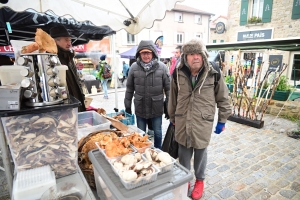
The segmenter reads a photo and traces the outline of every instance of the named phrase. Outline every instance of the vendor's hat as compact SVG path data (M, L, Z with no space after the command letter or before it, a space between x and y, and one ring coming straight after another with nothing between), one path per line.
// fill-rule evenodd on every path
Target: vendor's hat
M147 49L141 49L143 50L139 51L139 53L148 52L153 52L151 50Z
M52 38L63 37L71 37L71 36L68 32L66 28L62 25L57 25L59 26L56 26L50 29L50 35Z

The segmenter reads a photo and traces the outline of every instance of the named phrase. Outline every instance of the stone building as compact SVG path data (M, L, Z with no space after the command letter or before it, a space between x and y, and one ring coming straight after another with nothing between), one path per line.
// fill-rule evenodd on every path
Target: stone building
M284 1L280 0L229 0L228 14L224 32L218 35L219 38L223 38L225 43L253 43L260 41L285 40L291 40L295 39L295 48L300 39L300 0L288 0ZM270 69L269 63L274 64L273 68L276 68L276 66L284 63L288 63L288 68L284 73L290 80L290 84L294 85L294 78L296 81L296 85L300 84L300 51L297 47L295 51L287 51L275 50L270 46L266 45L264 49L257 50L253 49L249 50L234 51L235 50L226 51L225 61L226 63L226 69L235 68L237 64L247 65L251 70L252 75L259 62L264 63L262 69L263 73ZM292 68L295 68L295 75ZM211 39L214 39L212 33ZM277 45L275 41L273 45Z

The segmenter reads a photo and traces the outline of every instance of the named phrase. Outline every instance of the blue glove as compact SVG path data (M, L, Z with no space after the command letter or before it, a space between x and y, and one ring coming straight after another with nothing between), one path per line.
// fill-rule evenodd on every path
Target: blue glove
M225 123L218 122L216 126L216 128L214 132L217 134L219 134L223 131L225 130Z

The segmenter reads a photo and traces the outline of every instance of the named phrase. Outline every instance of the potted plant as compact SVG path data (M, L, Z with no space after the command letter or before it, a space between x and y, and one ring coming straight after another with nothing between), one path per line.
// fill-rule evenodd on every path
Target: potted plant
M258 17L254 16L248 19L248 24L251 24L262 23L262 19Z
M225 81L230 92L233 92L233 87L234 81L234 79L235 81L234 76L229 76L229 75L225 77Z
M292 88L289 84L287 76L283 75L279 77L279 82L274 93L274 95L272 99L275 100L282 101L286 101L288 98ZM263 86L262 93L260 94L264 94L266 88L270 85L269 83L265 83L265 85ZM269 99L272 92L270 91L268 95L268 97ZM265 98L266 94L261 97ZM271 79L273 78L271 77L270 77Z

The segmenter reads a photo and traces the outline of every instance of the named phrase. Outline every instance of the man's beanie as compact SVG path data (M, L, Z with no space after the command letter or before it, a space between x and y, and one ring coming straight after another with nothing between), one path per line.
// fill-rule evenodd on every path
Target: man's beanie
M59 26L52 27L50 30L50 35L52 38L65 37L71 37L71 36L67 30L63 25L57 25Z
M100 57L100 61L101 59L102 61L106 59L106 55L101 55Z

